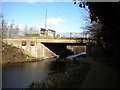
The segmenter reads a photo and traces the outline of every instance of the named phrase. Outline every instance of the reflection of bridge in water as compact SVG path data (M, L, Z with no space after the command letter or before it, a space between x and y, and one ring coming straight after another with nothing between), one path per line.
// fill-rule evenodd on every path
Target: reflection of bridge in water
M58 55L61 54L57 52L59 51L64 52L63 49L67 49L66 48L67 45L71 45L76 46L74 45L81 46L86 46L86 42L87 43L91 41L91 39L81 38L52 38L54 37L50 38L36 37L3 37L3 41L7 43L17 47L22 48L25 52L26 53L31 56L36 57L40 57L38 58L45 57L53 57Z

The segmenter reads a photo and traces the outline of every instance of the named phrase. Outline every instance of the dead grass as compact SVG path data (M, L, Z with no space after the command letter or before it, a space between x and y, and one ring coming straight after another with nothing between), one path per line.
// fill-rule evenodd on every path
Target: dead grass
M67 61L67 63L65 67L66 68L67 68L65 71L56 73L53 75L49 77L45 80L40 82L38 81L34 81L28 86L31 88L79 88L86 75L90 68L90 64L78 61L74 63L70 61Z
M21 49L7 44L3 42L2 43L2 63L11 62L22 61L26 59L26 55L25 54Z

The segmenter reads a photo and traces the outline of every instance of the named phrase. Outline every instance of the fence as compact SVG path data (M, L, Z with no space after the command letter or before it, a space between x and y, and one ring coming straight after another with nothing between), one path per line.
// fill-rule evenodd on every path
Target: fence
M90 35L86 33L74 32L55 32L55 35L54 36L52 35L47 36L38 32L37 31L24 33L23 31L19 31L19 33L15 35L10 35L13 36L25 36L38 37L60 37L65 38L63 37L68 38L90 38Z
M63 37L76 38L88 38L90 36L86 33L74 32L56 32L56 37Z

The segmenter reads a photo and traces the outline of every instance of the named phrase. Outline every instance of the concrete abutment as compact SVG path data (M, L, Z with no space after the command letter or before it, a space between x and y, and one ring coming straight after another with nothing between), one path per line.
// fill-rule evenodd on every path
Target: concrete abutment
M20 40L16 39L11 39L13 40L10 39L6 39L8 40L4 40L2 41L10 45L23 49L26 54L32 57L41 58L50 58L59 56L57 55L44 45L40 42L37 42L36 39L24 40L26 39L18 39Z

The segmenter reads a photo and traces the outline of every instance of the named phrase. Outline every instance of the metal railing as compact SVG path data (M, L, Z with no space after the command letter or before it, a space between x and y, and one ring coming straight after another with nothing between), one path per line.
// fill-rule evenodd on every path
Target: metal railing
M71 38L88 38L89 37L88 34L84 33L76 32L57 32L56 35L56 37L64 37L68 38L66 37Z
M22 37L20 36L25 37L52 37L65 38L90 38L90 35L86 33L74 32L56 32L55 35L50 35L53 33L50 34L49 32L48 36L47 36L43 34L39 34L41 33L34 31L36 32L27 32L25 35L24 32L20 31L22 32L19 31L19 33L15 35L16 34L11 34L11 36L17 36Z

